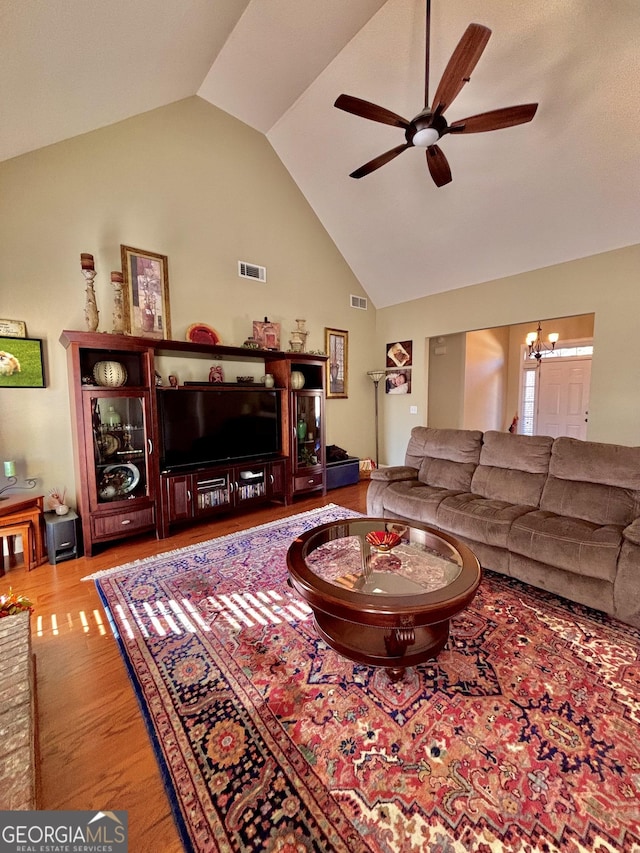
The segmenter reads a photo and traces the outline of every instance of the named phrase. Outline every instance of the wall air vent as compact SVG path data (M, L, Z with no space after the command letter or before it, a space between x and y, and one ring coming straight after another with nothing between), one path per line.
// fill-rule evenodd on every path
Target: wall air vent
M368 309L368 302L367 298L354 295L350 295L350 307L359 309L366 310Z
M238 261L238 273L240 277L256 280L262 282L266 282L267 278L266 267L248 263L246 262Z

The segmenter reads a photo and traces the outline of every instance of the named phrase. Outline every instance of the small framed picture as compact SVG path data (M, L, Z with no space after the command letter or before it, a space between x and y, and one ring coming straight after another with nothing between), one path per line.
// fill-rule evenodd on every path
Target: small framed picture
M26 338L26 324L22 321L4 319L0 319L0 336Z
M326 398L348 398L348 331L325 328L325 350L329 357L326 364L327 376L326 384L327 388L326 393Z
M398 341L387 344L386 363L387 368L404 368L412 366L412 341Z
M46 386L44 372L42 340L17 337L0 336L0 388L42 388Z
M169 339L171 335L170 322L168 273L168 261L167 256L121 245L121 255L126 294L125 301L128 331L135 336L159 339Z
M403 370L393 370L387 371L385 381L385 390L386 394L411 394L411 369L405 369Z
M281 327L279 323L274 323L269 321L265 318L265 322L259 321L253 321L253 331L252 336L262 348L269 350L280 350L280 339Z

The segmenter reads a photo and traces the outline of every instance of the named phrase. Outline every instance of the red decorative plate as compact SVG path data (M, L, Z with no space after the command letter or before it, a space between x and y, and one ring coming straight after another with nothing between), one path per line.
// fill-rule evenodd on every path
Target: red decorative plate
M191 342L213 345L217 345L221 343L221 338L215 329L205 324L197 323L189 326L186 333L186 339Z
M369 544L381 551L388 551L397 545L402 541L400 536L396 533L384 531L371 531L366 535L366 539Z

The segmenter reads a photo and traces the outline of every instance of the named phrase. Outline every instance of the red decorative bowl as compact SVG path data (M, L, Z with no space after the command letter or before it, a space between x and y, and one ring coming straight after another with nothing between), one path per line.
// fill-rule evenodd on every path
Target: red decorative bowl
M388 551L399 544L401 541L401 537L396 533L384 531L371 531L366 535L366 539L369 544L380 551Z

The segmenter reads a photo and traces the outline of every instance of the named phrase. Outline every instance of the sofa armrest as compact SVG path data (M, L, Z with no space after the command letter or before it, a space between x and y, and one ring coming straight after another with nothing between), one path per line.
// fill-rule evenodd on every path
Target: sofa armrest
M640 518L637 518L623 530L623 535L624 539L632 543L632 544L640 546Z
M408 466L393 466L384 468L376 468L371 471L370 479L375 480L388 482L414 480L418 480L418 469Z

